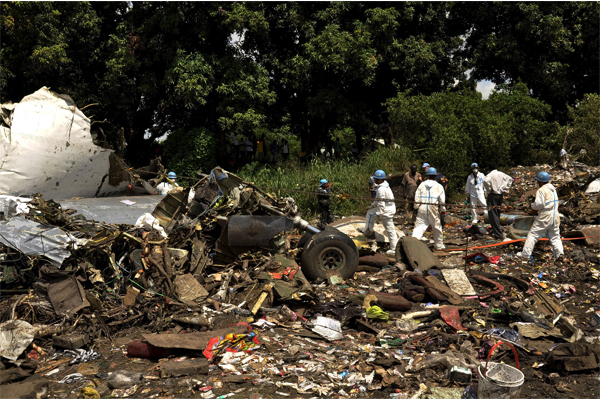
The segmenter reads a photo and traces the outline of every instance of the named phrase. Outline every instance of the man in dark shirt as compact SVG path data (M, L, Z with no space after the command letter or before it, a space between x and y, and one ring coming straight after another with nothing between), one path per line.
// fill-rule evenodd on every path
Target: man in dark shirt
M413 210L412 204L413 206L415 192L422 181L422 177L420 173L417 172L417 165L413 164L410 169L410 171L405 173L402 180L401 184L403 188L403 195L405 203L404 203L402 208L406 211Z

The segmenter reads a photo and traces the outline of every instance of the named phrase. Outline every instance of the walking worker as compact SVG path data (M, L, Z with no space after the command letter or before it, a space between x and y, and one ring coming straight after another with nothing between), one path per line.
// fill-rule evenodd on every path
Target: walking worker
M413 164L410 169L410 171L404 174L401 184L403 188L403 195L405 202L402 208L409 211L409 202L413 202L415 194L418 187L423 180L421 174L417 172L417 165Z
M398 239L393 219L396 210L393 193L386 179L386 173L382 170L376 170L373 176L376 194L370 208L367 212L366 217L367 221L365 229L363 231L367 238L375 238L374 227L377 217L384 227L389 240L389 245L390 249L385 254L389 256L394 256Z
M320 179L320 185L317 191L318 207L321 219L321 223L325 225L329 224L333 222L333 217L330 206L331 202L330 198L331 196L331 192L332 184L325 179Z
M176 182L177 178L177 176L175 172L171 171L167 175L168 180L157 185L156 190L157 191L159 195L165 195L174 188L178 186ZM172 184L169 182L171 180Z
M478 202L480 206L487 207L483 184L483 180L485 177L484 173L479 172L479 168L477 163L471 163L471 169L472 173L467 178L465 190L465 194L469 197L471 206L472 224L478 224L478 215L477 210ZM487 209L485 209L484 213L487 213Z
M504 236L502 233L500 223L500 207L503 201L503 194L508 192L513 181L512 178L496 169L497 165L494 161L489 164L492 171L483 179L484 190L487 195L487 204L490 224L492 228L492 236L499 240L503 240Z
M427 180L421 183L416 191L414 199L415 203L414 208L418 210L416 222L413 231L412 237L421 240L428 227L431 225L434 237L434 243L436 250L441 250L445 248L443 241L443 235L441 218L443 213L445 213L445 191L442 185L436 181L437 170L433 167L429 167L426 172Z
M536 194L535 202L530 205L532 209L538 211L537 215L526 239L522 252L516 253L517 257L530 258L532 254L534 247L540 237L546 233L553 249L555 259L562 257L564 255L564 251L560 235L560 218L558 209L559 201L555 188L550 182L550 175L546 172L539 172L536 177L539 188Z

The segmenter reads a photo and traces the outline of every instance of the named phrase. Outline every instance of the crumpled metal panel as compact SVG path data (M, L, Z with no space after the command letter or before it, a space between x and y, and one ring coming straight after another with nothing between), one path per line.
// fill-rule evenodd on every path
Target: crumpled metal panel
M0 356L4 357L14 362L33 341L34 337L34 329L32 325L25 321L19 320L10 320L0 324Z
M167 195L161 197L163 198L151 214L159 221L160 226L164 228L169 233L172 226L173 227L178 216L187 211L188 194L190 189L185 189L180 187L176 187L170 191Z
M77 107L69 96L56 94L44 87L34 93L23 98L14 108L10 130L5 127L0 133L0 194L13 195L29 195L37 192L48 198L94 197L101 184L102 188L99 195L122 192L127 188L122 168L119 175L120 162L111 150L94 145L90 130L90 121ZM109 180L114 186L101 180L110 172L114 173Z
M404 253L409 264L412 269L418 269L422 271L426 271L429 269L443 269L443 265L441 263L425 243L415 238L406 236L400 239L399 243L399 247ZM396 253L398 259L398 248Z
M271 238L282 232L293 230L293 222L284 216L244 215L235 215L229 217L228 230L228 242L229 246L241 246L245 247L264 246L268 246Z
M23 217L16 217L11 220L0 222L0 242L11 248L18 250L27 255L38 256L44 256L50 260L55 267L60 267L63 261L71 255L69 247L79 242L76 238L58 228L46 226L26 219Z
M57 200L61 205L63 209L76 209L78 214L82 215L87 219L110 224L129 224L134 225L139 217L145 213L152 213L156 206L165 197L156 195L158 196L137 196L115 197L89 198L70 200ZM135 204L127 205L121 201L126 200L135 202Z

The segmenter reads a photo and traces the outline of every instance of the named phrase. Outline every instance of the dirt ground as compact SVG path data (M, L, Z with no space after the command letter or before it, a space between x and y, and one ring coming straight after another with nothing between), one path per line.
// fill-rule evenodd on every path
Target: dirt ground
M313 297L282 302L297 315L291 318L276 301L252 316L246 308L222 312L208 300L202 308L188 309L189 314L196 317L203 315L210 319L210 327L172 321L159 325L170 315L168 300L146 293L129 307L113 304L119 315L137 315L149 323L143 324L123 317L112 330L112 336L97 334L100 339L84 346L99 358L74 363L71 356L54 346L52 336L37 339L17 362L0 364L0 370L8 382L0 386L0 397L5 398L265 398L475 398L479 376L476 367L471 367L471 383L449 379L448 372L453 366L482 364L493 344L511 338L511 323L523 321L521 315L511 314L509 306L531 300L534 289L566 310L555 319L569 321L577 332L572 336L560 330L544 330L538 338L518 333L518 338L510 339L515 345L524 378L520 398L600 398L600 323L594 321L600 311L600 250L582 240L564 241L565 258L554 262L549 242L537 242L532 260L517 259L514 255L522 249L523 241L501 244L484 231L490 226L480 223L483 230L468 239L464 231L470 227L468 209L449 211L444 229L445 250L433 252L444 268L458 268L468 273L487 273L506 274L496 280L504 289L493 296L483 296L490 288L470 281L479 296L468 297L456 307L433 302L425 296L424 301L413 301L410 313L422 311L433 312L432 319L424 315L403 319L407 312L384 309L380 315L367 317L365 302L370 291L401 295L407 277L407 265L392 258L378 267L361 264L354 276L338 284L323 282L310 284ZM256 333L259 346L240 354L222 353L205 365L209 372L192 372L173 377L165 373L167 362L193 360L205 364L204 343L195 350L178 349L176 342L169 357L151 359L127 356L129 343L143 340L146 334L175 334L182 337L200 332L239 328L240 324ZM342 339L329 340L311 330L310 322L321 316L340 322ZM563 367L551 358L556 349L574 345L588 350L569 359L574 364L595 365L588 369ZM493 354L489 360L515 366L514 352L504 343ZM140 376L118 388L110 387L111 377L123 371ZM399 211L395 222L407 237L412 233L411 216ZM440 316L441 307L457 311L459 330ZM521 194L530 189L530 182L524 179L515 187ZM473 257L465 263L464 256L481 253L496 263ZM520 278L529 285L526 291L508 277ZM440 276L441 270L431 269L420 274ZM24 370L26 378L6 378L8 372L19 375ZM84 330L90 318L82 320L77 329ZM209 291L212 297L220 285L216 284ZM71 381L63 381L72 374L80 374ZM95 326L87 331L100 332L102 328ZM393 184L396 196L400 198L397 184ZM242 299L236 297L230 303L239 304ZM424 236L432 240L431 231ZM239 295L248 297L241 289Z
M257 329L260 347L250 353L264 357L263 365L237 366L238 373L250 375L246 380L227 381L237 373L227 372L220 367L218 362L212 364L208 375L197 375L161 379L160 364L166 360L152 360L127 357L127 344L149 332L146 328L133 326L117 333L111 342L105 338L93 344L92 349L103 355L101 359L69 366L62 365L59 372L52 376L37 373L24 381L28 386L22 386L21 393L3 390L2 397L32 397L32 389L44 382L48 385L41 398L82 398L80 392L83 387L92 385L103 398L117 395L107 385L106 378L109 373L123 370L143 373L143 378L128 396L135 398L222 398L226 396L233 398L404 398L415 393L421 382L429 387L458 388L462 391L466 385L453 383L446 379L446 367L440 365L414 372L406 372L409 357L416 361L434 352L442 353L449 349L459 349L465 340L472 342L475 350L482 342L475 336L465 333L453 334L448 328L435 338L399 349L379 346L379 339L375 333L344 326L344 340L329 342L310 331L280 326L264 330ZM507 261L505 265L475 264L469 268L485 271L505 273L527 279L540 274L555 288L565 284L573 285L576 292L570 295L559 294L560 299L565 302L569 314L578 322L577 327L583 330L586 336L598 338L599 330L589 325L591 313L585 312L598 305L598 282L591 277L590 264L576 265L570 259L561 264L543 260L549 249L546 243L536 246L536 256L541 260L533 264L518 262L509 257L521 246L495 247L485 251L487 256L503 255ZM556 370L543 366L548 347L565 341L551 340L529 340L530 347L541 351L519 351L521 367L525 380L521 392L521 398L600 398L600 376L598 371L569 372ZM372 287L395 285L401 277L393 268L385 268L376 273L358 272L354 279L337 286L320 286L316 288L320 299L323 303L341 301ZM332 376L364 370L364 361L375 367L393 368L401 378L386 386L377 385L377 375L373 382L375 390L370 390L362 383L345 382ZM323 393L314 392L302 393L292 386L307 379L331 389ZM224 328L248 319L244 316L232 314L219 317L211 328ZM290 361L289 348L298 344L308 356L307 360ZM388 334L379 337L398 337L391 323L379 322L369 324L377 329L387 329ZM86 379L72 383L58 383L63 377L79 371ZM204 358L199 352L181 351L169 359ZM495 355L495 360L515 365L510 351L503 351ZM577 244L566 244L567 255L579 249ZM401 317L402 312L390 312L390 321ZM310 372L306 365L321 366L321 371ZM51 348L51 340L38 343L43 348ZM411 312L425 309L422 304L415 304ZM474 245L488 243L489 239L475 240ZM511 282L501 281L505 288L511 288ZM464 312L461 321L465 323L470 319ZM178 333L192 332L196 329L189 328ZM471 300L472 306L477 307L476 300ZM401 353L405 359L393 357ZM441 260L450 256L440 255Z

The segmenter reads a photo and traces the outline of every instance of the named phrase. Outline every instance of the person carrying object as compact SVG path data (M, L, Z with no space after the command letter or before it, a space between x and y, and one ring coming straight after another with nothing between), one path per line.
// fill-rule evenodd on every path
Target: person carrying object
M496 169L497 165L494 161L488 164L492 170L489 174L485 176L483 181L484 191L487 195L487 204L490 224L492 228L492 236L499 240L504 240L504 235L502 234L500 222L500 207L503 201L503 194L508 192L513 181L511 177Z
M479 172L479 168L477 163L471 163L471 169L472 173L467 178L465 190L465 194L469 197L471 206L472 224L477 224L478 220L477 205L486 207L484 212L487 213L487 205L483 185L483 180L485 177L484 173Z
M396 210L393 193L386 179L386 173L382 170L376 170L373 177L375 192L375 196L366 215L366 224L365 228L361 230L367 238L371 239L375 238L374 227L377 217L383 225L389 240L389 245L390 249L385 254L394 257L398 238L393 220Z
M535 202L531 204L531 208L538 212L536 217L527 237L522 251L516 254L517 257L530 258L532 254L534 247L540 237L547 233L547 235L552 247L555 259L561 258L564 254L564 251L560 235L560 218L558 209L559 205L559 199L555 188L550 182L550 175L546 172L539 172L536 178L539 188L536 194Z
M437 171L434 167L429 167L426 172L427 180L421 183L416 191L414 199L415 203L414 208L418 210L412 237L422 240L424 233L430 225L433 232L435 249L440 250L445 248L443 242L442 219L445 212L445 191L442 185L436 181Z

